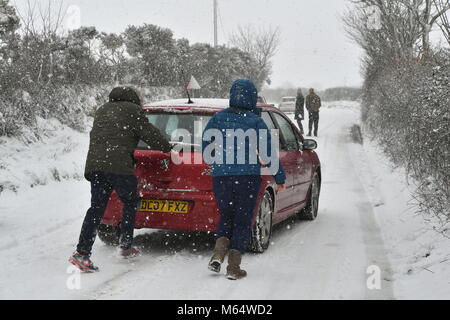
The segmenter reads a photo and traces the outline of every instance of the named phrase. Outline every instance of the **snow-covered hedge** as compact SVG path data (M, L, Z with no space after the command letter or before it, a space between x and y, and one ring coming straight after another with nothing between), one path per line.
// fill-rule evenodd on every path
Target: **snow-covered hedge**
M23 136L24 132L33 132L39 137L39 127L36 123L36 118L39 117L43 119L57 119L63 124L78 131L84 131L88 122L87 118L93 114L97 108L108 100L108 96L113 86L103 86L93 87L80 85L78 86L72 86L48 87L34 92L18 91L8 94L0 94L0 136ZM141 91L147 102L156 101L173 97L180 97L179 89L167 87L157 88L151 88L137 88Z
M84 163L88 148L89 138L87 133L92 123L92 115L97 108L105 102L112 87L104 86L93 88L86 86L73 86L48 89L37 91L33 93L25 92L17 92L12 95L4 95L0 101L0 195L6 191L18 192L23 189L65 180L83 179ZM151 102L179 96L178 88L139 88L147 102Z
M0 95L0 102L0 136L19 136L26 131L33 131L39 137L39 128L36 122L37 116L45 119L49 119L53 118L70 127L79 131L84 131L87 122L86 118L105 98L105 90L102 88L90 88L78 86L76 87L58 87L47 88L33 92L19 91L8 94Z
M430 217L436 218L441 227L441 231L450 233L450 154L449 150L450 144L450 51L442 50L426 61L409 61L399 64L386 66L371 83L370 87L366 87L364 105L363 118L370 132L381 142L386 152L396 164L406 167L411 177L411 182L417 184L417 188L415 196L417 206L420 212L425 212Z

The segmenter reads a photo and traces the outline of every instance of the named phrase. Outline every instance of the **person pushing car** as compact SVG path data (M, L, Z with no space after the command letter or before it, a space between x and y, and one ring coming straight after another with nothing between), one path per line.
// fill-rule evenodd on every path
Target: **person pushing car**
M238 280L247 276L247 272L240 268L242 256L251 246L251 234L252 220L261 184L261 161L250 162L251 158L256 159L260 150L260 135L263 129L267 134L267 145L271 145L271 137L269 129L258 113L257 104L258 95L256 87L251 81L244 79L238 79L233 84L230 91L230 107L216 114L209 122L204 131L202 147L205 163L212 166L213 190L221 217L216 236L217 238L213 255L207 267L214 272L220 272L221 266L228 254L227 278L231 280ZM229 135L237 132L248 133L252 130L257 134L258 148L252 148L251 143L246 139L241 140L235 139L230 143ZM277 156L278 170L274 176L277 186L277 192L285 191L286 176ZM207 159L209 156L207 151L211 145L215 145L219 148L211 152L220 157L219 161L211 161ZM246 156L240 162L235 160L239 151ZM210 135L215 132L223 142L219 143Z
M134 172L135 162L133 155L140 140L144 141L155 150L159 150L165 153L170 152L172 147L165 137L148 120L142 108L142 100L137 90L130 87L118 87L113 89L109 96L109 102L99 108L95 114L93 126L90 136L90 145L85 168L85 177L91 184L91 207L87 212L83 223L76 252L71 257L68 261L84 272L94 272L99 270L90 259L92 249L101 220L105 212L111 194L114 189L124 205L122 214L120 242L120 255L124 258L133 258L138 254L138 250L132 247L136 213L139 201L137 190L137 179Z

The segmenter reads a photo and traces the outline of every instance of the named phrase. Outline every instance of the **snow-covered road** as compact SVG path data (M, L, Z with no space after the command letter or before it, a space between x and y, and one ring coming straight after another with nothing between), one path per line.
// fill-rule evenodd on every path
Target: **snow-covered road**
M83 181L54 182L47 185L21 191L16 195L10 192L2 194L0 204L0 254L3 270L0 276L0 298L55 299L354 299L393 299L390 265L374 213L377 204L360 174L364 159L360 156L362 147L353 141L350 134L351 127L359 122L360 113L357 107L325 108L322 113L318 152L323 165L323 186L318 220L311 223L293 219L285 222L275 228L272 246L264 255L245 255L242 266L250 273L247 279L235 282L229 281L222 275L211 274L206 268L214 241L212 235L143 230L137 232L136 243L143 251L143 256L131 263L117 259L115 250L96 241L93 258L101 269L100 273L81 276L81 289L68 289L67 282L71 275L67 259L74 249L84 214L89 204L89 184ZM381 269L381 290L367 289L367 268L374 264Z

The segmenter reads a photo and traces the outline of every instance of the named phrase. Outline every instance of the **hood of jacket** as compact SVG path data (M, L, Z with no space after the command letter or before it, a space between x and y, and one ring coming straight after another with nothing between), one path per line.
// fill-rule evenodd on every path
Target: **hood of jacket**
M245 110L255 111L256 109L258 94L257 88L255 86L250 80L244 79L239 79L233 82L230 92L230 107L232 108L247 109Z
M129 87L115 87L111 92L109 96L110 103L111 102L130 102L138 105L141 106L143 102L140 97L138 92L133 88Z

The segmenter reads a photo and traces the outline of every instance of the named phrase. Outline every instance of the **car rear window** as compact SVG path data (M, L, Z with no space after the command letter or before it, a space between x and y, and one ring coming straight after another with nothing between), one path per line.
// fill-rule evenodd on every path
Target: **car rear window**
M191 135L191 141L183 141L183 143L189 143L192 147L192 151L201 152L201 145L194 143L197 141L201 141L203 131L209 121L212 117L212 115L185 113L152 113L147 115L149 122L159 129L162 134L172 143L180 143L180 141L175 141L172 139L175 135L180 133L179 129L183 129ZM149 148L145 142L139 141L138 149L145 150ZM198 123L198 127L195 131L195 124Z

